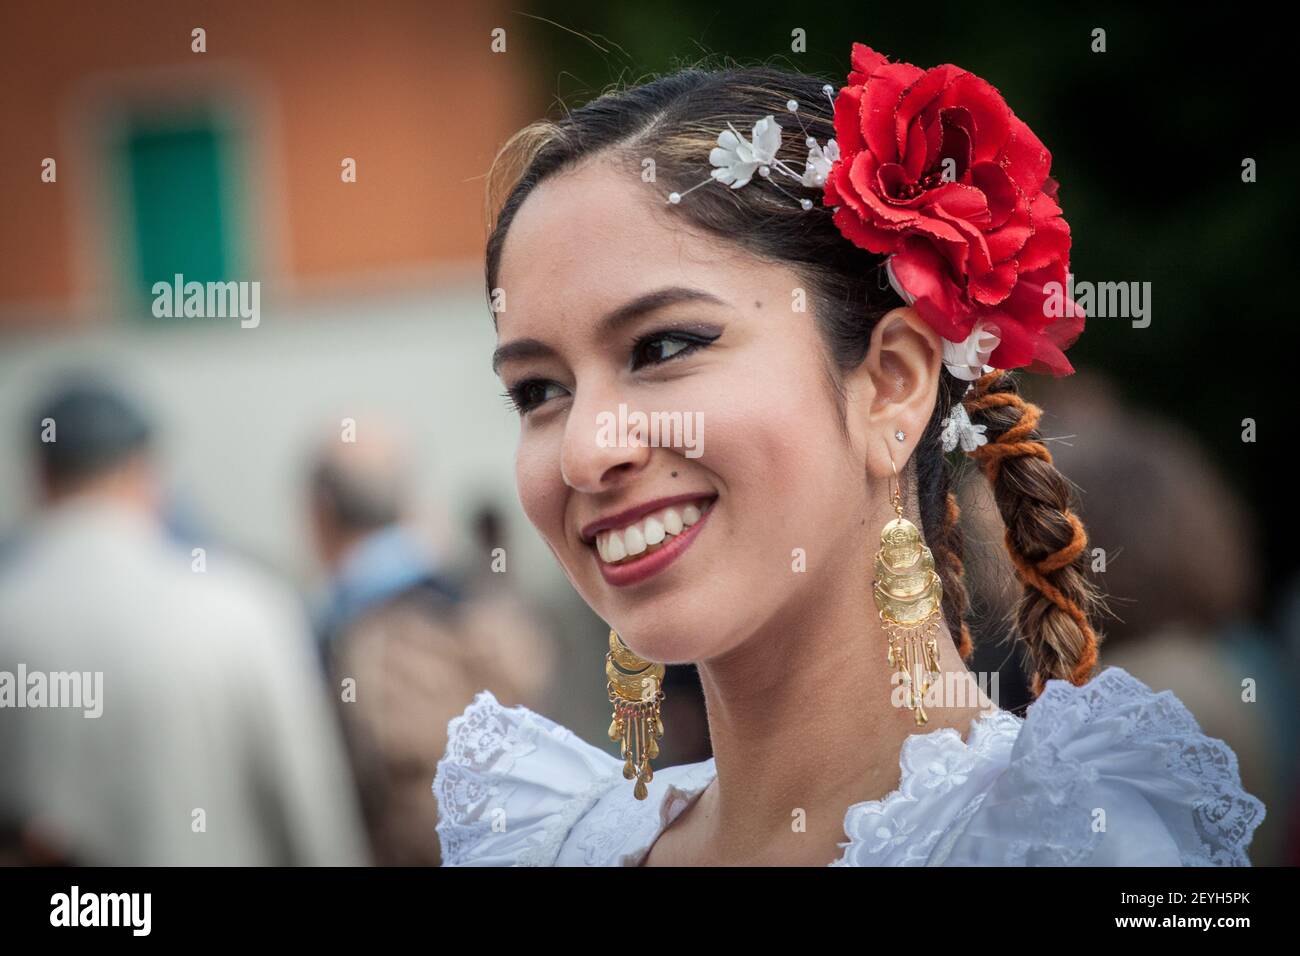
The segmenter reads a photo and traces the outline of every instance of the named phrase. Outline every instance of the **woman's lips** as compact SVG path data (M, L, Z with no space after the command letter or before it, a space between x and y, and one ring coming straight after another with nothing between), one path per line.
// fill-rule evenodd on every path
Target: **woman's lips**
M627 559L633 559L658 546L698 522L711 503L712 496L695 496L666 502L654 510L635 509L632 517L598 531L594 536L594 543L601 560L611 565Z
M607 583L620 587L641 582L663 570L683 553L698 535L713 509L717 498L694 501L669 507L654 513L626 528L599 533L593 547L599 568ZM629 548L640 551L636 556L622 558L611 564L610 560Z

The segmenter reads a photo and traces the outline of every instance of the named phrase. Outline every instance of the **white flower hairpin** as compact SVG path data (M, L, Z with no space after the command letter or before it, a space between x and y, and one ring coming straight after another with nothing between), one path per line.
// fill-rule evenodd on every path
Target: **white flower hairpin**
M977 378L995 369L986 362L1000 344L1001 340L996 328L984 322L977 322L969 336L962 342L943 341L944 364L953 376L969 383L964 392L969 392ZM944 452L951 452L959 443L965 453L969 453L987 443L986 424L973 425L963 403L960 399L950 409L942 424L941 441Z
M972 383L982 375L994 371L993 367L987 364L992 354L1002 342L996 327L984 321L978 321L963 342L953 342L945 339L943 343L944 353L943 363L954 377Z
M941 436L943 452L951 452L960 444L964 452L969 453L988 442L985 433L987 426L983 424L973 424L963 404L959 401L950 408L946 418L942 421L943 429Z
M839 147L834 139L829 139L824 147L809 133L798 112L799 102L791 98L786 104L787 111L795 117L805 135L805 143L809 151L802 170L797 170L776 157L782 142L783 130L773 114L767 115L756 122L748 139L729 122L728 128L719 134L716 146L710 151L709 160L713 168L709 178L682 192L670 192L666 199L671 204L679 204L683 197L710 182L716 181L733 189L742 188L751 181L755 173L772 182L773 186L808 210L813 207L812 199L794 197L770 178L774 169L805 187L816 187L824 185L832 165L839 157ZM834 107L834 88L827 84L822 90Z

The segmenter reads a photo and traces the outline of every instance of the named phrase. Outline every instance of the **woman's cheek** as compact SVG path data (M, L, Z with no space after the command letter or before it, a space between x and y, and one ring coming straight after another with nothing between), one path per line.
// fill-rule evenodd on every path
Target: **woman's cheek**
M522 508L531 523L554 548L562 545L563 529L563 481L561 476L557 449L550 449L540 437L523 434L516 448L515 465L517 491Z

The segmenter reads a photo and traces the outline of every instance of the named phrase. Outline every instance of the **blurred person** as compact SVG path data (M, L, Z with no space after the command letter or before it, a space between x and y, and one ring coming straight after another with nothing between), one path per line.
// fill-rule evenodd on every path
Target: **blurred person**
M447 744L447 724L482 686L492 687L508 699L537 703L549 689L554 654L548 639L499 583L506 575L487 573L497 587L453 569L409 523L409 464L400 439L391 431L372 423L356 442L328 441L316 454L309 477L311 522L318 556L330 574L329 595L319 629L328 673L334 687L376 862L381 865L437 865L441 856L436 832L437 808L429 784ZM489 567L492 551L474 553L473 567Z
M1281 859L1289 802L1280 784L1289 742L1291 683L1275 647L1253 635L1245 624L1258 610L1260 574L1252 516L1192 435L1155 415L1129 409L1116 400L1117 386L1098 372L1083 372L1069 389L1042 382L1038 390L1050 408L1051 454L1081 491L1079 513L1089 530L1088 551L1105 550L1103 581L1113 610L1100 653L1105 663L1120 666L1156 690L1170 690L1187 706L1207 735L1227 741L1237 758L1243 786L1271 809L1256 833L1254 863L1270 866ZM995 629L1014 616L1015 575L1003 552L985 546L968 554L967 568L990 607L985 619ZM983 482L966 483L963 519L973 539L998 542L1005 532ZM1258 703L1242 700L1242 679L1255 678Z
M32 862L67 860L94 865L280 865L365 863L366 857L357 806L349 789L345 756L315 669L304 615L292 594L260 574L235 565L226 553L195 554L177 547L162 524L160 480L153 457L153 426L141 409L111 387L82 377L59 389L29 417L42 511L0 568L0 816L10 858ZM60 680L79 701L53 692Z

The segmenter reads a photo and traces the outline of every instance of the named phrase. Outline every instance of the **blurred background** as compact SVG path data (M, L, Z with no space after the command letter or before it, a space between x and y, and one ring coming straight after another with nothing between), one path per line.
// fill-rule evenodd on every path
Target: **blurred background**
M22 862L438 862L429 785L447 725L479 688L535 708L605 748L604 627L575 595L517 506L512 467L517 424L488 365L494 337L482 286L483 178L496 148L520 125L622 83L714 55L773 62L842 83L854 39L922 67L950 61L989 78L1050 148L1074 239L1075 280L1151 282L1151 325L1098 317L1069 354L1080 374L1059 382L1026 382L1061 470L1076 483L1093 546L1106 548L1114 612L1101 658L1177 695L1240 756L1245 786L1269 807L1250 852L1256 864L1300 862L1297 761L1300 594L1280 400L1292 308L1283 291L1294 266L1282 221L1295 207L1295 140L1269 100L1278 41L1243 23L1190 23L1177 9L1096 6L1078 14L1032 5L855 5L805 11L766 5L543 3L40 2L11 0L0 15L0 114L6 145L0 183L0 618L0 668L103 670L110 725L114 687L135 686L144 702L130 720L173 723L192 743L183 753L138 752L125 715L92 747L80 714L0 713L0 853ZM1028 701L1003 619L1016 593L995 517L977 479L962 486L979 669L1000 671L1003 707ZM259 318L156 316L154 283L259 282ZM677 667L669 679L663 766L709 756L694 672ZM163 834L112 826L112 808L151 793L159 808L183 799L193 811ZM30 814L31 794L70 789L93 767L104 788ZM236 778L215 808L202 805L217 772ZM77 642L90 623L107 621L116 641ZM46 419L60 423L58 453L38 439ZM5 767L40 765L45 776L16 782ZM223 646L237 615L249 646ZM1256 680L1258 702L1241 703L1242 676ZM337 687L354 678L357 696L339 707ZM190 728L179 714L195 699L205 702ZM1243 159L1257 161L1258 182L1242 182Z

